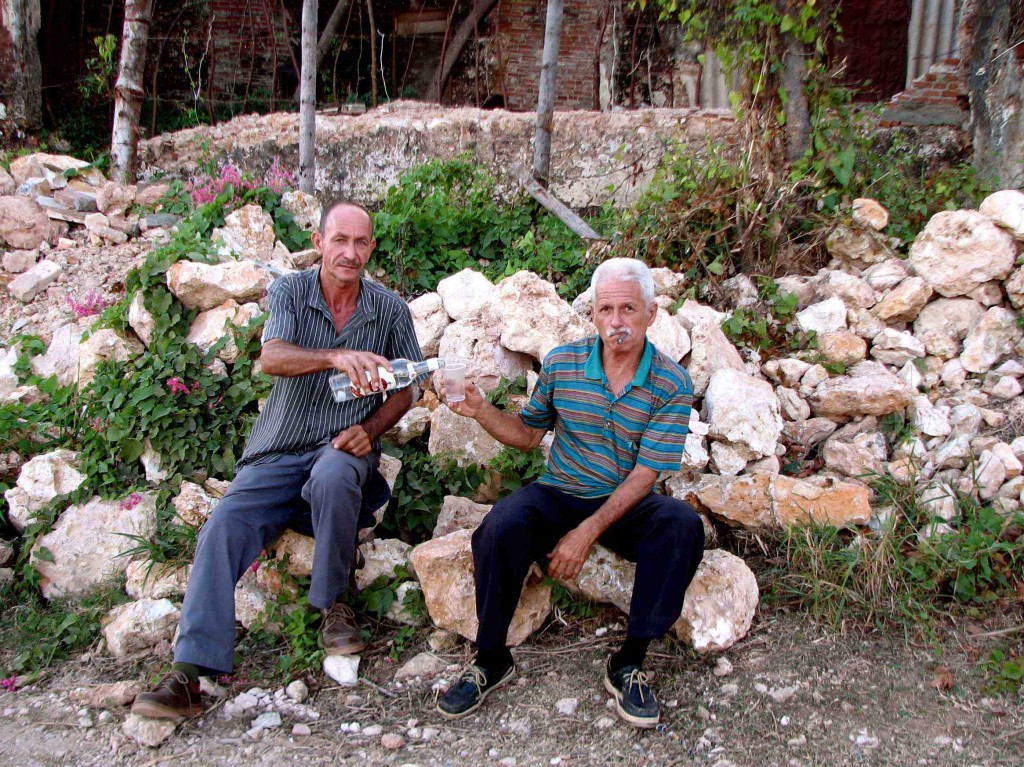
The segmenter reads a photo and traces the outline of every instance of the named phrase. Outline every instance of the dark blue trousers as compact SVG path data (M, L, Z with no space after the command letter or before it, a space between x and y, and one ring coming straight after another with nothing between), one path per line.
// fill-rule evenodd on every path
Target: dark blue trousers
M174 659L227 674L233 669L235 632L234 587L263 550L283 533L295 515L310 510L315 545L309 596L310 604L320 609L330 607L347 588L354 553L364 485L377 466L380 457L373 453L361 459L327 445L301 455L283 455L269 463L243 467L201 530L183 604Z
M472 538L479 627L476 644L479 649L505 648L507 633L531 564L544 561L564 535L594 513L608 498L581 499L535 482L500 500L486 516ZM685 592L703 556L704 538L703 524L696 512L683 501L651 492L600 537L600 543L636 565L627 636L652 639L662 637L680 616Z

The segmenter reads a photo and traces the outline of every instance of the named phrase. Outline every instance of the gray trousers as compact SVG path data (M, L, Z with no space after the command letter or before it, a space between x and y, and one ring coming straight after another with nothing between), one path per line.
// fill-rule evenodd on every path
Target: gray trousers
M176 662L190 663L226 674L233 669L235 636L234 587L263 550L284 532L292 516L303 508L303 501L310 507L315 541L309 600L312 606L323 609L330 607L347 588L354 555L363 486L377 466L380 457L373 453L361 459L327 445L301 455L283 455L271 462L240 469L230 487L201 530L181 613L174 657Z

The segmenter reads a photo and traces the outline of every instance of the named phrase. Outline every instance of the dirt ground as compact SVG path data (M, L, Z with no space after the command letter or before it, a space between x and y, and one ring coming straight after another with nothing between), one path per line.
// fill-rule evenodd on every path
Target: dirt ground
M662 706L662 726L642 732L618 720L601 683L603 661L624 633L616 613L602 611L592 618L555 622L515 652L520 678L516 685L495 693L478 713L453 724L434 713L435 691L456 676L455 668L469 656L465 644L444 657L452 665L437 679L397 686L392 677L400 664L426 648L426 630L407 643L398 662L389 658L386 633L376 634L362 664L357 688L339 688L320 675L305 678L312 692L308 702L320 714L307 735L293 735L294 718L254 739L246 734L257 711L227 720L223 701L198 719L182 723L172 737L156 750L139 746L121 730L127 709L85 712L67 696L76 687L133 678L147 683L165 660L116 666L110 658L71 661L56 668L45 680L16 692L0 692L0 764L7 765L250 765L333 764L416 765L705 765L709 767L847 765L1021 765L1024 746L1024 697L984 697L982 675L974 659L983 640L950 638L939 645L917 647L880 633L837 636L811 625L803 615L763 610L749 637L721 657L699 657L676 645L655 643L648 663ZM226 686L230 697L246 691L259 682L259 663L272 664L269 656L251 661ZM398 734L405 742L396 749L383 748L381 736ZM942 665L948 669L947 691L933 686Z

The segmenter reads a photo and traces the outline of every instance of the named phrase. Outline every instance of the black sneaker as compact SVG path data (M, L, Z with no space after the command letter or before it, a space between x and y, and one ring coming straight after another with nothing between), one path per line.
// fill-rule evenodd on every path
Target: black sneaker
M445 694L437 703L437 712L447 719L456 719L475 711L491 692L504 686L515 678L515 667L513 663L500 677L484 668L476 665L470 666L462 676Z
M628 665L617 671L612 671L609 664L604 679L604 687L615 697L617 711L624 720L640 728L652 728L658 724L660 716L659 706L655 696L648 684L648 677L636 666Z

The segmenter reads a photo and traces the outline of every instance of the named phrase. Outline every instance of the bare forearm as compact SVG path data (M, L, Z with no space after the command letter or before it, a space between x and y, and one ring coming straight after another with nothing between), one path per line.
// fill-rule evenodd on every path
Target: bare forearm
M279 340L275 340L266 344L262 349L260 359L262 370L269 375L284 377L291 377L335 369L335 357L337 350L331 349L309 349Z
M386 399L381 406L372 412L361 424L372 442L376 440L393 427L410 408L413 403L413 391L411 386L397 391Z
M476 414L475 419L489 434L504 445L524 451L528 451L538 446L543 438L545 431L526 426L518 416L501 410L485 400Z
M658 476L657 472L642 466L636 466L600 508L579 526L587 529L595 542L612 524L620 519L650 493Z

